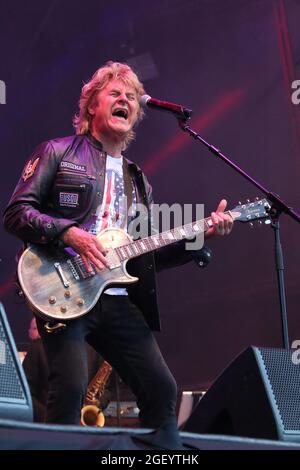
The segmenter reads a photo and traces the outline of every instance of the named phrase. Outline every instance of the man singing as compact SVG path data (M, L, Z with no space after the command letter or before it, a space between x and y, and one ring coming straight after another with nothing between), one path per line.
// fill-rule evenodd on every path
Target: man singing
M27 163L4 215L4 222L7 230L27 242L58 247L68 246L81 256L88 271L107 269L106 249L97 238L98 232L109 227L119 227L126 231L130 222L135 217L134 208L139 204L146 206L150 218L152 199L152 190L146 177L137 165L127 160L122 154L134 137L134 128L144 115L139 103L145 91L137 76L127 64L109 62L96 71L90 81L83 86L79 104L79 112L73 120L77 135L51 140L39 145ZM94 308L85 316L66 322L66 328L50 335L45 326L45 319L37 318L38 328L42 338L50 370L46 420L50 423L78 424L88 382L85 340L109 362L135 394L140 412L141 425L149 428L176 427L175 408L177 389L175 381L163 358L152 332L159 329L159 322L155 282L155 272L163 268L183 264L193 259L195 252L185 250L185 244L181 241L136 258L132 264L131 273L139 277L139 282L129 288L115 287L106 289ZM222 199L215 213L210 214L214 225L206 232L206 236L230 234L233 223L232 218L224 213L226 201ZM129 211L123 203L126 195Z

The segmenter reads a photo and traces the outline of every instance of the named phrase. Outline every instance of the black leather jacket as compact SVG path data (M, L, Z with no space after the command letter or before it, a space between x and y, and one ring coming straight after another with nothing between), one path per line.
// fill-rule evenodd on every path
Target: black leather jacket
M89 134L56 139L46 142L37 147L26 166L4 214L4 224L6 229L26 242L37 243L52 243L59 244L59 235L71 226L85 224L95 213L102 201L105 178L106 154L103 150L102 144ZM127 289L133 302L141 308L150 327L156 330L160 329L159 317L156 292L156 280L155 271L164 268L182 264L193 259L194 252L184 250L184 245L181 241L152 253L148 253L131 261L127 266L130 273L139 277L140 281L132 287ZM137 201L149 208L152 202L152 190L145 176L138 166L124 158L124 177L126 190L126 179L133 179L137 196ZM206 259L206 251L203 254L204 264ZM199 262L199 251L197 257Z

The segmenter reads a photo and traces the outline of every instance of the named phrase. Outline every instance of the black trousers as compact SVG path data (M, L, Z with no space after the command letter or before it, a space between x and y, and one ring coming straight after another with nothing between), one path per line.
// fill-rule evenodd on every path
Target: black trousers
M112 296L104 294L101 299L89 314L69 322L66 329L50 334L45 331L44 320L38 318L37 322L39 331L42 338L50 370L46 421L50 423L73 424L79 424L81 411L88 383L88 374L85 341L98 351L113 367L122 379L131 389L136 396L138 406L140 410L140 421L142 426L155 428L165 425L175 423L175 410L177 395L177 385L162 356L156 341L146 322L140 310L129 300L128 296Z

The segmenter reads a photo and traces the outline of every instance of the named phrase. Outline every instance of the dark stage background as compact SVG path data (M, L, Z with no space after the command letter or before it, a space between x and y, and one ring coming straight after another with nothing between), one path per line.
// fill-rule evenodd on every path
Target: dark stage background
M300 0L191 0L113 1L89 0L85 2L57 0L38 1L0 1L0 79L6 83L6 105L0 105L1 183L1 211L3 211L28 156L40 141L73 133L71 119L76 110L82 82L88 80L94 71L107 60L127 61L139 71L147 92L154 97L184 104L194 110L192 125L205 138L231 156L236 162L300 211L300 105L291 104L292 81L300 78ZM273 250L273 234L268 225L252 230L248 226L237 223L232 235L210 242L215 258L209 267L202 271L194 264L162 273L159 279L160 300L163 330L157 337L180 388L205 388L235 355L250 344L265 346L281 346L281 328ZM204 203L207 216L222 197L228 198L230 209L240 200L262 195L199 144L182 134L173 116L149 111L139 128L137 140L127 151L127 156L138 163L148 174L157 202ZM30 312L14 291L15 254L22 244L6 233L0 226L0 299L4 304L17 344L26 341ZM300 339L299 300L300 226L282 215L281 224L286 270L286 290L291 340Z

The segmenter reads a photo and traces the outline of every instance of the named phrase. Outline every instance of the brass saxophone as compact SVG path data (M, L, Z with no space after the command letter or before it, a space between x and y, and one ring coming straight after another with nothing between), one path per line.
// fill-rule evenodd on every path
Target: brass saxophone
M81 425L86 426L90 426L103 427L105 422L105 418L100 406L101 396L103 395L107 381L111 374L112 370L112 366L108 362L104 361L100 367L96 374L89 384L88 387L84 403L84 405L81 410Z

